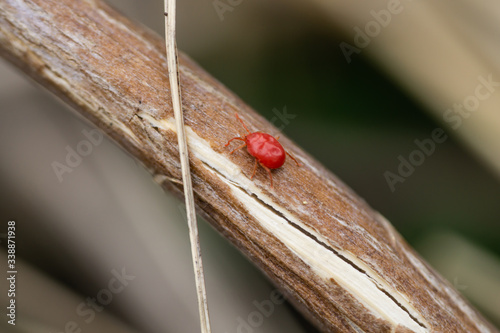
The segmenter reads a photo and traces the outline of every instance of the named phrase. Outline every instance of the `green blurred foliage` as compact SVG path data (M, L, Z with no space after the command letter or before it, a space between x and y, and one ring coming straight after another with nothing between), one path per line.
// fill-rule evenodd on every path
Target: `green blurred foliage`
M193 55L196 61L270 121L274 116L272 109L287 107L287 112L297 116L282 130L290 137L329 168L371 205L389 219L411 244L434 228L454 230L500 255L500 243L497 238L500 232L498 201L500 197L500 186L492 173L455 139L452 129L445 129L450 138L446 142L437 145L435 152L402 183L396 184L394 194L390 189L384 176L385 171L397 172L399 155L406 157L416 148L413 140L429 138L433 129L445 125L434 119L401 88L363 54L355 55L351 64L347 63L338 47L339 41L320 31L311 30L296 38L274 39L254 54L243 54L230 48L214 51L209 55Z

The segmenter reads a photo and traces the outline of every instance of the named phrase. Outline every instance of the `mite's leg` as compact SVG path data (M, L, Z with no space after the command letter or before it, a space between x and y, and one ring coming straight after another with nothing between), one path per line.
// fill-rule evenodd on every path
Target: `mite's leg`
M259 163L267 172L270 178L271 186L272 189L273 187L273 180L272 176L271 171L268 167L264 166L263 164L259 162Z
M298 166L300 167L301 165L292 155L287 152L286 153L297 165Z
M257 168L258 162L257 158L255 158L255 162L253 171L252 175L250 179L253 179L254 175L255 176Z
M251 133L246 126L242 120L236 112L235 115L238 121L240 121L240 122L248 133L250 134Z

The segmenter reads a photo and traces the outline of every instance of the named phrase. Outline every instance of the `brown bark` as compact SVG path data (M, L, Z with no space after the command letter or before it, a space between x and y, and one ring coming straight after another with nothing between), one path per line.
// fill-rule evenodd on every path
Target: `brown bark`
M279 140L303 164L300 168L288 159L283 167L273 172L275 187L271 188L266 174L261 168L253 180L249 179L254 161L244 149L230 155L224 144L243 130L233 116L236 111L252 129L278 134L275 128L185 56L180 54L180 74L195 196L199 210L215 227L268 275L271 280L283 290L290 300L325 332L498 332L487 322L442 278L415 253L385 219L369 207L338 179L284 136ZM100 1L50 0L0 0L0 54L65 101L105 132L126 150L145 165L165 188L181 194L180 167L163 43L161 38L118 14Z

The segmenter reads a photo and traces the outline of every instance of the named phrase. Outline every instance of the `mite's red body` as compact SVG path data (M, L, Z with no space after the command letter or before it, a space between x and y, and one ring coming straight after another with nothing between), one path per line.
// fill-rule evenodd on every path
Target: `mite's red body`
M285 163L286 155L293 159L298 166L300 165L291 155L287 153L277 139L267 133L259 132L255 132L251 133L236 113L235 115L248 133L246 136L240 137L235 137L229 140L225 146L227 146L234 140L239 140L244 142L242 145L233 150L230 154L246 146L249 154L255 157L255 164L251 179L253 178L256 172L257 164L258 163L268 172L271 183L271 187L273 187L273 182L272 175L270 170L279 168Z
M247 149L250 155L254 156L259 162L270 169L275 169L280 167L285 163L286 153L284 149L277 139L270 135L266 133L260 132L254 132L246 136L246 141Z

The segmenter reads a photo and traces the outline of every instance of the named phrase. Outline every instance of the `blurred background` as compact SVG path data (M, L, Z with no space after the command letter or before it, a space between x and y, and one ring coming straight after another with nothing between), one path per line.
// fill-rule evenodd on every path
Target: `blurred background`
M494 0L424 1L287 1L183 1L178 3L178 47L335 173L373 207L384 215L420 254L480 310L492 322L500 326L500 78L500 4ZM107 138L92 147L92 152L59 180L53 169L53 162L64 162L69 148L76 149L92 126L2 59L0 63L0 211L3 255L0 267L6 262L5 232L8 220L16 220L18 265L18 326L0 325L7 332L66 332L74 324L85 332L198 332L197 307L183 204L159 188L145 170ZM260 313L258 304L270 298L275 286L202 220L200 230L214 332L316 332L288 303L275 305L270 315ZM114 0L109 2L119 11L163 34L163 1ZM122 281L125 287L119 292L111 292L111 281ZM104 307L91 307L91 298L110 301ZM6 281L2 279L0 300L6 306ZM445 132L440 143L432 138L437 128ZM428 143L427 151L415 141Z

